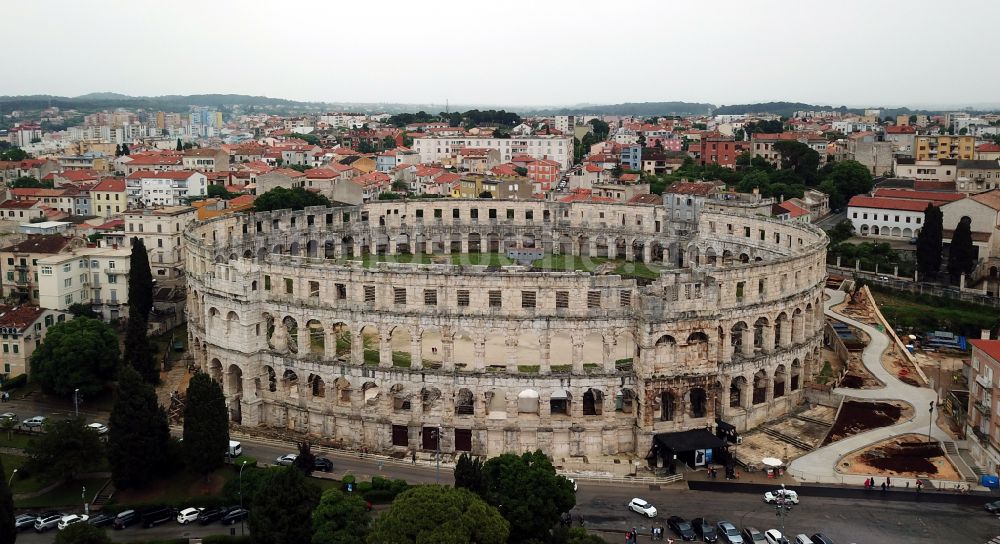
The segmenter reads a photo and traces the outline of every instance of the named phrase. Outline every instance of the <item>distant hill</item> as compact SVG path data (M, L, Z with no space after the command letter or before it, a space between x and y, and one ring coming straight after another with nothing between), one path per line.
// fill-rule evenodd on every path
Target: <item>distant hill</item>
M764 103L729 105L722 105L713 112L717 115L725 115L755 113L769 113L784 116L791 116L797 111L835 111L857 113L863 113L862 109L853 109L842 106L837 107L816 105L796 102L768 102Z
M236 106L253 107L258 111L273 112L306 109L320 109L325 107L322 103L304 102L260 96L229 94L170 95L151 97L137 97L108 92L99 92L73 97L43 95L17 96L0 96L0 109L36 110L54 106L64 109L75 109L85 112L116 108L138 108L180 112L187 111L190 106L205 106L219 108Z
M669 115L706 115L711 113L716 106L706 103L672 102L643 102L641 103L625 103L609 105L581 105L550 109L533 110L525 113L537 115L573 115L579 114L644 116Z

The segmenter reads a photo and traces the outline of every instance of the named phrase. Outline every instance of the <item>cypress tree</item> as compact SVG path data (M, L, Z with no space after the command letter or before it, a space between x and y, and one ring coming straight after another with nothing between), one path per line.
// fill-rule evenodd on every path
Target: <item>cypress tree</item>
M121 151L122 155L130 155L130 150L126 143L121 144Z
M917 238L916 253L918 270L922 276L933 278L939 273L942 262L943 214L940 209L932 204L928 204L924 212L924 224Z
M8 485L8 479L1 460L0 461L0 492L0 542L15 542L17 534L15 526L15 514L12 493Z
M176 147L176 151L182 151L183 149L183 145L180 138L178 138L177 141Z
M197 373L192 378L188 386L184 413L183 448L187 466L200 473L207 475L223 465L229 441L228 414L223 392L219 384L204 373Z
M153 288L151 272L148 261L148 256L143 241L137 237L132 239L132 250L130 258L130 269L128 281L129 291L129 316L126 330L124 356L125 362L130 365L148 382L155 385L159 380L159 374L147 333L148 329L148 318L153 306Z
M169 428L166 413L158 403L153 387L144 381L134 369L127 366L120 372L118 387L109 421L108 457L112 468L112 478L116 487L123 489L143 486L156 477L167 473L170 467L165 466L168 459Z
M958 224L953 232L952 239L949 249L948 270L952 277L958 279L961 275L970 273L974 266L976 260L975 255L975 250L971 234L971 220L967 217L963 217Z

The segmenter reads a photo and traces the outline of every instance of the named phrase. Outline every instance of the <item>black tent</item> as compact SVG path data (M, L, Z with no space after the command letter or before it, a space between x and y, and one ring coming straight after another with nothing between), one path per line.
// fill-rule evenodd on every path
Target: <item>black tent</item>
M694 429L686 431L667 433L659 433L654 436L652 448L650 454L650 459L662 458L664 466L669 466L674 458L687 463L691 467L703 466L713 458L714 449L724 447L725 443L706 429Z

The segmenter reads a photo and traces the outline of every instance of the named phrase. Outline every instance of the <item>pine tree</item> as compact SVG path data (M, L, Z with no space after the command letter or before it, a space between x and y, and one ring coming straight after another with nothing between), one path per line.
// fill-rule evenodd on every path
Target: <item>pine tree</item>
M263 483L257 493L252 496L249 520L249 526L254 542L265 542L269 544L295 544L311 542L312 534L312 513L318 504L320 497L320 488L308 480L302 472L292 467L275 470Z
M122 155L130 155L130 150L126 143L121 144L121 151Z
M303 441L298 444L299 453L294 462L293 466L299 469L307 476L313 472L315 468L316 457L311 450L311 444L307 441Z
M178 138L177 141L176 147L176 151L182 151L183 149L183 145L180 138Z
M15 542L17 534L15 526L15 517L12 493L8 485L8 480L2 464L2 460L0 460L0 490L0 542Z
M119 157L123 155L122 154L121 146L116 144L115 157Z
M931 278L936 277L940 270L942 261L943 214L940 209L932 204L928 204L924 212L924 224L917 238L916 253L918 270L922 276Z
M225 398L221 387L205 373L197 373L192 378L188 386L184 413L183 446L187 466L197 472L207 475L222 466L229 440L228 415Z
M134 369L125 366L119 376L118 388L109 421L108 457L111 465L113 483L120 489L141 487L156 477L169 472L167 452L170 437L166 413L158 403L154 389Z
M148 318L153 306L153 286L147 253L142 240L136 237L132 239L132 250L130 259L129 286L129 316L126 331L124 357L125 362L130 365L148 382L155 385L159 380L159 374L148 336Z
M971 220L967 217L963 217L954 230L949 248L948 271L951 276L956 279L962 275L971 273L976 261L975 250L971 234Z

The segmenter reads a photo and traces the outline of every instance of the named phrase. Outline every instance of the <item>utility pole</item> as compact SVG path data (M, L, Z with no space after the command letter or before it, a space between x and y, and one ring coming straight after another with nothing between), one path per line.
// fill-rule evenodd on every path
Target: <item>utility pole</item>
M439 426L436 431L437 436L436 453L436 467L435 484L439 484L440 472L440 460L441 454L440 450L441 440L441 427Z
M74 397L73 395L74 405L75 417L79 417L78 403L79 397L79 388L78 388L74 390Z
M927 432L928 439L928 443L932 442L931 441L931 432L933 421L934 401L930 401L929 406L929 413L928 434Z

